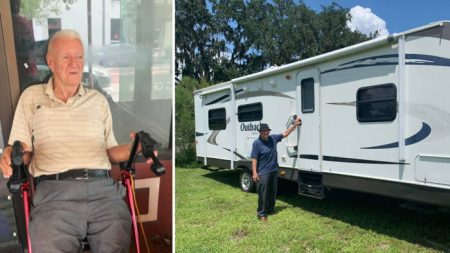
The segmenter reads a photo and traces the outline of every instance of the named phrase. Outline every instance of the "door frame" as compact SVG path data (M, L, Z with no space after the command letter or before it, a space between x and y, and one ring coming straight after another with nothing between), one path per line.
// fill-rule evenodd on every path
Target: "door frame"
M10 130L12 126L13 116L20 94L20 90L18 73L15 49L12 17L10 5L10 1L0 1L0 120L3 138L5 147L9 138Z
M305 165L304 169L313 172L320 172L322 169L322 158L321 127L320 88L320 70L317 66L312 68L304 69L297 72L296 77L296 90L297 114L303 119L303 126L298 129L297 142L297 152L299 161L297 167L300 171L300 165ZM309 118L309 112L307 118L302 111L301 80L312 78L314 79L314 111L313 122ZM313 137L315 149L313 153L307 153L307 158L302 156L302 148L305 144L303 143L308 143L313 144L312 140L304 142L302 137L306 134L310 137ZM302 128L306 128L307 132L302 131ZM311 124L315 124L315 126L311 126ZM314 128L314 132L310 131Z

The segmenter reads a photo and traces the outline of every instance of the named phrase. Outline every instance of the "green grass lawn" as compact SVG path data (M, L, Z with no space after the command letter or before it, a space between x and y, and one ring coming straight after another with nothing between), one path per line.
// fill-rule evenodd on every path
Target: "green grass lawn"
M318 200L296 195L296 184L281 180L276 206L276 214L269 216L269 221L265 223L258 221L256 217L257 194L242 192L238 187L238 174L234 171L225 170L219 171L212 171L196 168L176 168L176 252L450 252L450 215L446 213L408 210L398 207L399 202L388 198L346 191L334 191L325 200Z

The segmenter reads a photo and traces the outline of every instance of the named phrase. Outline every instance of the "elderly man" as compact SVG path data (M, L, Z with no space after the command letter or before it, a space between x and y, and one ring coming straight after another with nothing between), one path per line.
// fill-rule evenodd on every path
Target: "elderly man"
M29 163L29 169L37 184L33 200L29 230L33 252L76 252L80 250L81 240L87 236L92 252L128 252L130 241L131 220L127 205L122 199L125 193L123 186L111 178L110 172L111 164L128 160L130 144L118 145L113 132L111 112L107 100L97 91L83 87L81 83L84 61L84 50L79 34L71 30L63 30L54 34L48 44L47 62L53 76L48 83L27 88L20 97L15 114L9 142L11 146L15 140L20 140L26 152L23 159ZM0 162L0 166L5 177L12 175L11 163L11 147L6 147Z
M260 221L267 221L267 215L274 213L275 202L277 193L278 166L277 157L277 143L290 134L297 126L301 125L301 120L298 116L293 124L286 131L281 134L270 135L271 130L268 125L269 124L262 123L259 130L260 134L259 138L254 141L251 154L252 160L252 176L253 180L256 184L258 195L258 201L257 216Z

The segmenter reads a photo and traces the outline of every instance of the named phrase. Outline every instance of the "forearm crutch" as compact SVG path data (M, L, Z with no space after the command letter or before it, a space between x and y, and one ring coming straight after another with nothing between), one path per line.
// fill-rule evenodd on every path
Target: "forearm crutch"
M28 227L30 218L29 211L30 213L30 184L28 180L28 174L24 164L23 163L23 150L22 145L20 141L14 141L12 148L12 157L11 157L13 173L8 182L7 186L12 196L15 215L19 238L23 249L27 248L29 253L32 253L31 244L30 240Z
M149 134L143 131L141 131L136 134L131 150L129 159L127 163L122 163L120 164L122 183L126 188L127 192L127 198L130 210L132 220L132 224L136 247L137 253L140 253L140 244L139 239L138 224L136 212L138 213L137 204L135 209L136 200L134 194L133 195L134 190L133 177L135 173L134 165L137 155L138 144L141 144L142 153L145 158L152 158L153 163L150 167L154 174L160 176L165 173L165 169L156 156L155 157L154 150L158 144L151 138Z

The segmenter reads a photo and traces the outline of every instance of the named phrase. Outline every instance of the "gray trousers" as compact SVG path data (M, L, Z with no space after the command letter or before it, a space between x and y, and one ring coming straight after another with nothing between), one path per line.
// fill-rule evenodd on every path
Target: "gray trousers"
M259 175L259 180L256 186L257 186L258 198L258 202L257 215L260 217L266 216L274 212L275 203L277 194L277 190L278 172L276 171L271 173L263 175Z
M123 186L112 179L104 179L95 181L75 180L64 180L60 181L52 180L43 181L37 185L33 201L34 207L31 211L31 218L29 226L29 231L33 253L80 252L81 248L81 240L87 237L92 252L96 253L129 252L131 237L131 216L127 205L124 201L125 190Z

